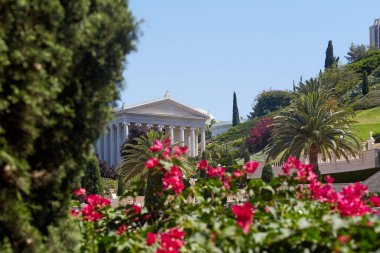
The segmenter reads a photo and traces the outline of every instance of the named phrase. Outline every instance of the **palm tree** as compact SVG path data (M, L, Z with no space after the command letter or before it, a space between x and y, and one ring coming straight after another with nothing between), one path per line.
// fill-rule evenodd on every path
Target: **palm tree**
M348 108L340 108L337 101L333 96L334 92L329 89L325 89L318 82L314 81L309 83L311 87L302 87L301 91L288 109L281 112L274 119L273 128L269 142L265 149L267 160L280 157L282 163L290 156L294 156L299 159L301 155L305 156L309 158L309 163L313 165L317 173L318 171L318 157L320 154L323 160L331 159L332 152L338 158L344 157L348 162L349 157L360 155L361 146L357 135L351 131L351 127L354 122L355 113Z
M157 139L162 142L169 137L162 132L158 131L149 131L146 135L142 135L134 139L136 144L130 143L125 144L122 151L122 162L117 170L119 175L122 175L126 183L130 182L133 179L145 180L147 177L147 171L149 171L145 169L145 164L147 160L153 156L153 152L149 149L153 144L154 140ZM185 159L183 162L183 165L181 169L185 177L188 177L194 173L194 166Z
M149 149L153 144L154 140L157 139L162 142L169 137L160 131L151 131L134 139L135 143L126 143L122 151L122 163L117 170L119 175L121 175L124 179L126 184L131 185L134 181L144 188L146 197L145 200L146 206L149 208L155 204L158 200L156 197L156 193L158 193L161 188L161 180L160 173L155 173L145 168L145 162L155 154ZM184 159L181 164L180 168L185 178L188 178L195 173L195 166L190 163L187 159Z

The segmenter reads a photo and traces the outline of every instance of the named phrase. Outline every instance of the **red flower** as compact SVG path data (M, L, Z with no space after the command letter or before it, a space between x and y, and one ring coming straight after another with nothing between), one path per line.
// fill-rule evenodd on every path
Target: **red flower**
M210 164L208 167L208 171L207 169L206 174L210 176L211 177L221 177L223 176L225 172L225 168L219 166L215 168L213 168Z
M119 235L123 233L123 232L127 230L127 228L125 224L122 224L116 231L117 234Z
M232 179L233 178L229 175L227 176L223 175L221 179L226 189L230 189L230 182Z
M79 214L79 210L75 208L71 209L71 215L75 217L76 216Z
M253 211L254 207L248 202L246 202L243 206L235 205L234 204L231 208L237 220L237 224L242 228L245 234L247 234L249 231L250 227L253 222L253 215L254 215Z
M233 173L236 178L239 178L244 176L244 172L241 171L241 170L237 170Z
M85 196L86 194L86 189L82 188L80 188L72 191L73 195L78 196Z
M184 154L188 151L188 148L185 146L180 147L176 146L174 148L174 152L176 156L180 156Z
M103 215L94 210L94 206L89 204L85 204L81 211L82 211L83 215L85 216L85 220L89 220L94 222L95 221L99 221L103 216Z
M369 199L369 200L372 204L372 205L376 207L380 207L380 197L376 196L371 196Z
M133 209L135 214L137 214L141 212L141 207L138 205L132 205L132 209Z
M184 185L182 181L182 174L180 170L177 166L172 166L169 172L165 172L164 176L162 179L163 189L165 190L172 189L174 190L176 194L180 194L184 188Z
M158 139L154 140L153 146L150 147L150 150L153 152L157 152L163 149L164 145L158 140L156 140ZM170 141L169 139L169 143L170 145Z
M247 173L254 173L258 167L259 165L259 163L258 162L254 162L250 161L246 163L243 167Z
M148 232L147 235L146 239L146 243L149 247L150 246L156 243L157 239L157 234L150 232Z
M166 138L164 141L163 146L166 147L166 146L170 146L171 142L171 139L170 138Z
M167 149L166 147L163 153L162 151L162 154L165 159L169 159L170 157L170 156L172 149L171 147L167 147Z
M157 250L157 253L180 253L180 248L184 245L183 238L185 234L184 231L180 230L177 228L171 228L168 232L162 233L161 238L161 248Z
M159 162L158 158L151 158L146 162L145 166L149 169L153 168L157 166Z
M199 168L201 170L205 170L207 168L208 164L206 160L202 160L197 164L197 168Z
M340 244L344 244L346 243L351 239L349 235L339 235L338 238L338 242L339 240Z
M326 183L331 184L334 182L334 178L332 178L329 174L328 177L327 175L325 179Z

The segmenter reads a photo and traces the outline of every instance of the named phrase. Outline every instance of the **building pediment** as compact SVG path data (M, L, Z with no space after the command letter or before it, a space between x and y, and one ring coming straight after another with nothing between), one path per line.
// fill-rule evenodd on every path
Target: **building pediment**
M182 118L195 119L202 119L207 120L210 116L203 112L185 105L174 100L169 98L164 98L159 100L129 107L120 110L118 113L127 114L148 115L166 117Z

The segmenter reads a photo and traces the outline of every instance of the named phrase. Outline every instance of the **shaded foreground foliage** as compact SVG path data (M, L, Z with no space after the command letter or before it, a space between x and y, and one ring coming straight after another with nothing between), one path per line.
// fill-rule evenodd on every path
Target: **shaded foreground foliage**
M77 186L82 175L93 143L100 134L111 113L110 105L118 96L118 90L122 85L122 73L126 55L133 50L136 37L136 23L128 9L127 1L121 0L88 0L68 1L60 0L39 1L5 0L0 3L0 185L0 244L5 241L9 242L14 252L46 252L48 248L52 252L75 250L68 244L51 241L58 236L62 240L74 231L66 229L58 229L66 220L71 198L70 193L72 188ZM54 249L55 245L63 247Z

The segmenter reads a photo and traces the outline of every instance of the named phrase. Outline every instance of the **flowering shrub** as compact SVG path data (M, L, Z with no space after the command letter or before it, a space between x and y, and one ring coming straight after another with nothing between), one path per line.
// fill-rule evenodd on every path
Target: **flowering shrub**
M251 161L229 174L223 167L213 167L203 160L196 165L198 169L206 172L207 177L200 179L193 185L185 189L181 172L177 167L181 167L182 155L188 150L183 147L170 147L170 140L163 143L156 141L151 149L155 156L146 162L146 169L160 176L161 191L156 194L164 202L153 214L147 208L134 205L123 206L113 209L107 200L99 196L93 195L86 196L85 202L80 209L72 212L77 218L84 235L82 251L88 252L196 252L374 252L380 248L380 223L373 208L380 205L380 198L376 195L366 198L367 188L359 183L349 185L339 192L332 188L333 179L328 176L323 184L313 172L312 166L303 164L292 157L283 166L284 175L274 179L268 184L259 179L250 180L244 189L237 188L237 182L248 173L254 173L259 164ZM82 189L73 192L77 195L84 195Z
M261 151L268 143L268 141L270 137L270 133L273 127L272 126L273 122L272 118L268 117L263 117L260 122L255 125L250 131L250 136L246 141L248 145L252 151L257 152Z

